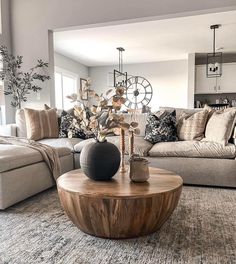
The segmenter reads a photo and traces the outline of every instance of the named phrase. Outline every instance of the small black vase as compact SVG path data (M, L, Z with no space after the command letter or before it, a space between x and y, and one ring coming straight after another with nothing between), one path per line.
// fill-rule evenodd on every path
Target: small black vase
M120 152L118 148L114 144L110 143L105 140L104 142L94 141L84 147L81 152L80 158L80 162L81 168L85 175L90 178L94 180L102 181L109 180L115 175L119 168L120 164Z

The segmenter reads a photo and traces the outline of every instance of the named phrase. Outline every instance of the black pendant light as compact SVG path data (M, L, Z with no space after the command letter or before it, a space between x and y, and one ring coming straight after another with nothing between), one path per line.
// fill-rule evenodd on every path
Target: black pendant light
M218 77L220 77L222 74L222 52L216 52L216 48L215 45L216 41L215 30L219 28L221 26L220 24L210 25L210 29L213 30L213 52L211 53L207 53L207 59L206 70L206 74L207 78Z
M117 48L117 49L119 52L119 61L118 70L114 70L114 87L126 87L127 85L127 72L123 72L123 53L125 50L124 48L120 47Z

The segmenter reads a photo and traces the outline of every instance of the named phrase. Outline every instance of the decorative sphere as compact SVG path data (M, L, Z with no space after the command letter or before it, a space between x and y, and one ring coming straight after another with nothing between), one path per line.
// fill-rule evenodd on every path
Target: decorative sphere
M80 162L81 168L85 175L90 178L94 180L100 180L102 181L109 180L115 175L119 168L120 164L120 151L115 145L111 143L106 141L102 142L94 141L83 148L81 152L80 158Z

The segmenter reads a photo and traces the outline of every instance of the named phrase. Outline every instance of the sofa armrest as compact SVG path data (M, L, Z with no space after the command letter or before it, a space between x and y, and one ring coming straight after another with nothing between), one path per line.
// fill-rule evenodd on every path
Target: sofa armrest
M8 124L6 125L1 125L0 128L0 136L17 136L17 128L16 124Z

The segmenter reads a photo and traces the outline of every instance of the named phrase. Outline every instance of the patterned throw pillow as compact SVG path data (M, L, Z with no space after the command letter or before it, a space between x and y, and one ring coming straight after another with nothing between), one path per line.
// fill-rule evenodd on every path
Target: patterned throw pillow
M173 111L169 113L166 112L159 114L159 112L156 114L152 114L154 113L149 114L147 118L147 122L145 134L145 138L144 139L154 144L156 143L163 142L177 141L178 140L176 126L176 113L177 112Z
M86 135L82 129L80 128L80 124L74 115L63 110L61 116L60 128L59 133L59 137L62 138L77 138L86 139Z
M193 114L190 114L184 113L181 115L177 125L177 129L178 135L179 140L200 140L204 137L204 133L209 112L208 110L204 110Z

